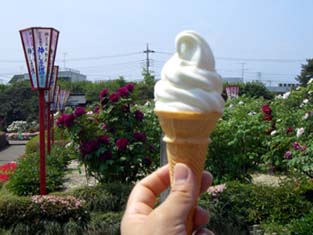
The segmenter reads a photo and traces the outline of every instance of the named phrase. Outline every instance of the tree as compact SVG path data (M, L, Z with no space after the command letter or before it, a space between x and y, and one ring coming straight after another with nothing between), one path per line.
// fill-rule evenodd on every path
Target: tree
M253 97L257 98L258 97L262 97L265 99L271 99L274 97L273 93L272 93L267 89L263 83L259 82L247 82L247 83L240 85L239 95L245 95L248 97Z
M12 122L17 120L21 120L32 121L38 119L38 96L37 92L31 91L30 85L29 81L20 81L7 86L0 94L0 113L3 117L3 121L8 125ZM6 126L3 127L5 130Z
M306 86L306 85L310 79L313 79L313 59L307 59L307 64L304 64L302 65L301 74L296 77L296 80L299 81L302 86Z
M143 70L142 74L144 78L144 82L148 87L152 87L150 86L154 87L155 83L155 77L152 71L148 71L147 69L143 68Z

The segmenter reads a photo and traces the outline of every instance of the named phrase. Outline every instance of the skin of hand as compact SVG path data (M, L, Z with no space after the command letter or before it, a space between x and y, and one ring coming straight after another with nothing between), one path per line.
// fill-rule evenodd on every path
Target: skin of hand
M170 184L168 165L164 166L148 176L136 184L129 197L126 209L121 224L121 235L186 235L185 221L189 212L197 200L196 186L196 178L191 169L185 164L179 163L174 166L174 182L171 189L171 192L165 201L158 207L154 208L157 196L167 188ZM193 234L199 235L203 234L212 235L212 232L202 227L209 222L209 216L207 212L201 208L197 206L194 217L194 230ZM212 182L212 175L208 172L204 171L202 177L201 192L205 192Z

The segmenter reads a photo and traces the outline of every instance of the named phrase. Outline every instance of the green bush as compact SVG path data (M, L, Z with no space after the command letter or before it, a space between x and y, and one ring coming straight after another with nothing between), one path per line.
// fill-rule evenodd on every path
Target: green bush
M1 150L8 146L9 144L7 140L6 135L5 133L0 131L0 150Z
M26 144L25 148L25 152L26 154L30 154L34 153L39 152L40 148L39 139L39 135L37 135L29 140ZM54 145L50 146L53 147L64 147L67 143L68 141L65 139L55 139ZM47 137L45 137L45 141L47 142ZM56 133L60 133L60 131L56 131ZM56 128L54 129L58 129L60 128ZM47 149L47 144L46 147ZM58 135L59 137L59 134Z
M270 127L270 123L266 121L263 121L263 114L261 108L264 103L264 99L256 99L244 97L239 97L239 98L228 101L222 118L211 136L212 142L209 146L208 156L206 164L206 168L211 171L214 176L215 182L225 182L231 180L237 180L246 181L250 179L249 173L258 168L259 164L262 163L262 155L266 152L267 147L264 143L267 138L266 130Z
M45 231L43 234L49 234L46 229L56 227L51 225L59 224L56 228L61 227L71 221L73 221L82 228L86 227L90 219L89 211L88 213L83 202L71 196L62 197L56 196L45 196L23 197L12 196L8 197L0 197L0 228L11 229L12 234L23 234L17 231L24 231L24 234L34 234ZM48 227L47 224L51 224Z
M312 203L306 200L303 195L303 190L290 183L287 183L279 187L259 186L248 184L243 184L236 182L231 182L226 184L226 189L212 196L208 194L203 196L200 201L201 205L209 208L211 216L210 227L218 234L224 234L223 228L232 227L248 231L248 226L255 224L266 223L288 224L291 220L303 217L310 212L313 207Z
M95 213L91 214L91 220L87 230L86 234L101 235L119 235L120 233L120 225L123 213L119 212L111 212L107 213Z
M312 233L313 223L313 210L310 210L312 211L300 219L294 220L290 223L291 231L291 235L307 235Z
M304 87L300 87L279 97L272 101L271 106L273 110L273 119L272 123L274 134L268 138L266 145L270 147L263 157L264 161L272 165L276 169L286 169L287 165L291 169L293 169L306 175L311 178L313 178L313 162L311 157L313 153L313 111L313 82Z
M129 194L131 190L131 186L124 184L101 184L91 187L85 187L73 190L70 194L80 199L84 200L89 211L108 212L113 211L115 212L124 210L127 200Z
M133 95L134 84L128 84L111 93L107 88L102 90L99 95L100 101L97 105L97 110L87 112L84 107L77 107L74 112L66 114L62 114L57 121L57 125L67 130L71 138L79 149L80 154L79 161L85 165L88 174L94 176L100 183L115 182L131 183L143 177L142 176L151 171L158 159L158 155L154 144L159 142L159 138L155 140L155 135L150 135L154 129L149 126L151 122L147 120L144 114L135 103Z
M34 220L33 219L32 214L34 214L34 212L31 207L31 199L27 197L7 196L9 197L0 197L0 227L4 228L8 228L15 224L16 223L21 223Z
M15 173L11 175L9 183L7 184L7 188L14 193L21 196L39 194L40 190L40 158L38 153L33 153L18 159L17 163L17 167ZM47 193L55 191L61 189L64 181L65 169L67 161L62 156L54 155L47 155L46 158L46 189Z

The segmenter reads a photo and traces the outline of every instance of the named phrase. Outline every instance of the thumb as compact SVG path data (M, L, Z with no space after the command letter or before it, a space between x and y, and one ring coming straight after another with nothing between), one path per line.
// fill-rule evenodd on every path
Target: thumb
M184 224L187 218L189 212L193 207L197 198L197 193L196 191L197 187L197 183L196 178L191 169L186 165L181 163L177 163L174 168L173 179L172 187L171 192L168 197L157 209L163 211L169 221L171 221Z

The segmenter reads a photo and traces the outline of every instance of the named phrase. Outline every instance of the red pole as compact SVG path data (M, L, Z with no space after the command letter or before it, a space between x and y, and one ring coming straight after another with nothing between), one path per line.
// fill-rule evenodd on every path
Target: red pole
M43 89L39 89L39 114L40 134L40 194L42 195L46 195L46 178L45 159L45 106L44 91Z
M51 127L51 135L52 145L54 145L54 116L53 112L50 113Z
M47 151L49 155L51 151L51 126L50 111L50 103L47 103Z

